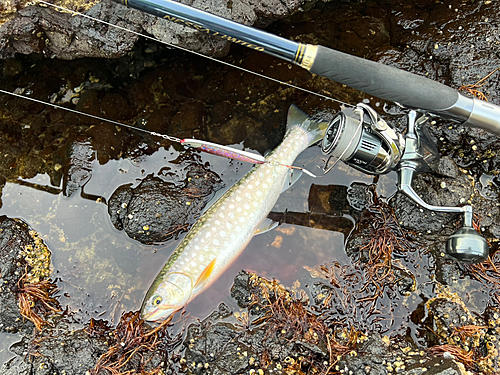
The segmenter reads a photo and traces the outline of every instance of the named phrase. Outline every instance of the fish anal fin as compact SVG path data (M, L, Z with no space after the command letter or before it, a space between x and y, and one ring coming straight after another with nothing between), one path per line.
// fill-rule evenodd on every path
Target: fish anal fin
M255 229L254 235L265 233L272 230L278 226L280 224L279 223L269 218L265 218L259 225L256 230Z
M195 287L197 287L202 284L206 281L212 273L216 262L216 258L214 258L203 271L198 278L194 286Z

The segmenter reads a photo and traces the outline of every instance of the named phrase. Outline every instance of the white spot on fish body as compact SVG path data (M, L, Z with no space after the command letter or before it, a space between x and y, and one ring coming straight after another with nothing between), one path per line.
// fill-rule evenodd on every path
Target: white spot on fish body
M242 200L241 196L237 196L236 199L236 201L241 201Z
M222 230L219 232L220 237L226 237L226 232Z
M214 239L213 242L213 244L217 246L220 245L220 241L216 239Z
M233 226L231 222L227 221L229 222L226 222L226 227L229 229L233 227L231 226Z
M220 212L218 216L221 218L224 218L224 213Z
M237 212L241 212L242 210L241 206L240 208L239 206L236 210Z
M230 209L234 209L235 208L234 204L230 204L229 207Z
M215 225L219 225L222 223L218 220L215 220Z
M256 193L257 196L260 197L264 194L263 193L261 190L257 190Z
M244 217L240 217L239 216L238 221L242 223L245 222L245 218Z
M253 185L251 184L250 184L246 187L250 190L254 189L253 188Z
M250 205L247 203L245 203L244 206L245 209L249 210L250 209Z
M245 195L246 198L251 198L251 194L248 192L246 192Z
M199 255L198 258L199 261L201 262L205 259L203 255Z

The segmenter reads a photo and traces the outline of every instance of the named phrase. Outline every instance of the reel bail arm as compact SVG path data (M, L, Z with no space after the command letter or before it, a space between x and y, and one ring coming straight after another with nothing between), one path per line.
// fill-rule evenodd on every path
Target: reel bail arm
M433 211L449 213L463 213L463 226L446 241L446 251L449 256L458 261L468 263L476 263L484 261L489 256L489 246L486 240L473 229L473 209L470 205L459 207L436 206L426 203L415 191L412 187L413 178L416 173L426 167L426 160L429 156L433 157L435 152L426 153L424 146L425 135L424 126L430 117L424 114L417 118L417 112L411 110L408 114L408 128L405 138L393 129L370 107L364 104L359 104L354 108L343 108L330 122L322 142L322 150L324 154L333 156L354 168L368 174L377 175L387 173L393 170L398 172L398 189L423 208Z

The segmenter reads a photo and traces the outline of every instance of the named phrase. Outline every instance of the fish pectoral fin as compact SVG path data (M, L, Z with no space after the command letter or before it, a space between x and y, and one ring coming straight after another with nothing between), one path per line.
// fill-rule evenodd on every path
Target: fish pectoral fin
M285 191L295 183L301 177L303 173L302 170L298 169L292 169L290 168L285 180L282 191L283 192Z
M265 233L272 230L278 226L279 224L280 223L269 218L265 218L259 225L256 229L254 233L254 235Z
M194 286L195 288L204 283L209 277L213 271L215 265L216 259L215 257L203 271L198 278Z

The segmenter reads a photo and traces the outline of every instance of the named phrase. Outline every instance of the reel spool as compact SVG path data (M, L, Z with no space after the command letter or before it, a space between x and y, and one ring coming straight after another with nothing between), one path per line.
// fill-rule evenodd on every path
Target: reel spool
M329 124L322 142L322 152L326 155L330 155L367 174L382 174L391 172L401 158L401 144L404 148L404 141L402 137L397 135L395 131L387 125L372 108L364 104L359 104L354 108L344 108L333 118Z

